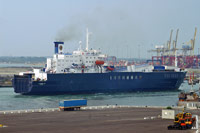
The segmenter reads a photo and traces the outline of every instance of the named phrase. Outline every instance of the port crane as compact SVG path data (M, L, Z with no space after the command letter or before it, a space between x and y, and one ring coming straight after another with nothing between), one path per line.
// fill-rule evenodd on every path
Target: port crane
M167 42L167 48L166 49L167 55L170 55L171 44L172 38L173 30L171 30L170 35L170 37L168 41Z
M194 37L194 38L187 42L183 43L182 49L180 50L182 50L184 55L187 55L187 51L190 51L190 56L194 56L194 50L196 38L197 28L195 28ZM190 46L189 47L189 45L190 45Z

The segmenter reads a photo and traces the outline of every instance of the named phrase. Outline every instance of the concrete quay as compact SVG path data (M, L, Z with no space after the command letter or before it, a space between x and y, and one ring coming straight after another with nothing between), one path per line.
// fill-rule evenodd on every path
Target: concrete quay
M10 111L0 111L0 124L6 125L0 129L0 133L33 133L38 132L47 133L67 133L65 132L74 133L79 133L77 132L86 133L103 133L101 132L108 133L142 133L146 132L151 133L159 133L161 132L166 133L170 132L177 133L179 132L190 133L196 132L196 130L168 130L166 126L173 124L173 120L162 119L160 118L161 114L162 108L158 107L142 107L120 106L95 106L91 107L87 107L83 108L79 111L59 111L59 109L46 109L32 110ZM195 114L200 115L199 110L189 110L190 112ZM181 108L176 109L181 111Z

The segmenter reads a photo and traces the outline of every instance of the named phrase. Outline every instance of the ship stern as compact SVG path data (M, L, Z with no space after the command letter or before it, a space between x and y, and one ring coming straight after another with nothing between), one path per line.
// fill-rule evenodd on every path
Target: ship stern
M27 75L29 74L25 75L14 75L14 77L12 81L12 85L14 89L14 92L17 93L25 94L31 91L32 87L32 80L31 75Z

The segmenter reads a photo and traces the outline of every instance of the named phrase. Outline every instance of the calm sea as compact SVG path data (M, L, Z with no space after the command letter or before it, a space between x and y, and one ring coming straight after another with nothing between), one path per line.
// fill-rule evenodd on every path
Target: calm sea
M115 104L120 105L124 105L151 106L172 106L172 105L176 106L178 98L178 93L179 95L180 91L176 91L154 92L140 92L126 93L104 94L99 94L77 95L67 95L45 96L26 96L14 93L13 88L11 87L9 88L0 88L0 110L10 110L29 109L50 108L57 108L58 106L59 101L66 99L75 99L86 98L88 101L88 105L92 106L105 105L115 105ZM188 83L183 83L180 88L180 90L188 91L191 87L186 84ZM193 90L197 90L199 89L199 85L195 85Z

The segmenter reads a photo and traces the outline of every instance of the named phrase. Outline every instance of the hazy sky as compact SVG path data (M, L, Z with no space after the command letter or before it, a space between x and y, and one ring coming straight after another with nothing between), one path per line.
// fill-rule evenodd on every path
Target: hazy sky
M188 41L193 38L195 26L197 29L197 33L195 51L197 53L200 46L200 7L200 0L0 0L0 56L52 56L54 47L53 43L56 39L65 40L65 51L70 52L78 48L80 39L85 47L85 30L87 26L92 33L90 40L90 48L101 48L103 52L120 57L150 57L151 54L146 51L152 49L154 45L161 45L167 42L171 29L174 29L173 35L173 39L175 39L175 30L179 27L178 47L181 47L181 44Z

